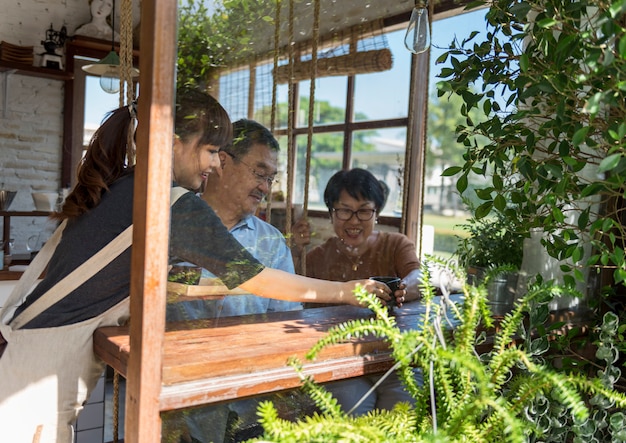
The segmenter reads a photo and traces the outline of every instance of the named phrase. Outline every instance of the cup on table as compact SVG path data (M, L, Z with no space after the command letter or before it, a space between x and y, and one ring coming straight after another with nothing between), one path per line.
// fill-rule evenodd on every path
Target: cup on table
M401 282L401 278L397 277L389 276L373 276L368 278L369 279L385 283L389 287L391 291L391 299L386 302L386 306L391 310L396 304L396 299L394 295L395 291L399 289L399 286Z

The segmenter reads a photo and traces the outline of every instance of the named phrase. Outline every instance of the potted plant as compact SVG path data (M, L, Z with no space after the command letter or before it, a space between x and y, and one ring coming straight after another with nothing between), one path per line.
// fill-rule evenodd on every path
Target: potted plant
M523 253L523 244L525 236L516 220L505 216L501 213L497 213L492 216L479 218L474 215L469 218L467 222L459 226L469 235L465 236L458 236L458 245L455 254L460 266L467 271L468 281L472 284L478 284L488 277L488 298L493 314L497 316L504 315L512 309L516 296L518 272L522 263ZM466 205L472 207L466 200Z
M603 337L596 345L599 358L593 375L566 371L545 363L549 352L547 335L535 333L546 320L545 306L551 296L563 290L557 285L536 285L495 330L485 307L486 289L484 283L473 287L464 284L462 306L440 303L425 271L423 290L426 314L420 328L401 330L376 297L359 288L355 294L376 313L376 318L349 321L330 330L307 355L307 359L314 359L334 344L371 334L387 339L396 364L395 368L416 400L414 408L403 402L390 411L379 410L357 417L347 415L328 392L314 382L311 375L303 372L301 363L295 359L290 362L303 381L304 388L321 411L293 422L281 419L272 402L262 402L259 407L260 422L266 433L255 442L332 442L460 442L464 441L501 442L622 441L626 418L622 411L626 406L626 395L615 391L618 352L614 345L620 339L615 316L609 313L602 321ZM486 329L493 331L491 346L476 346ZM415 365L424 371L424 386L417 385L413 374ZM455 317L454 333L449 333L449 317Z

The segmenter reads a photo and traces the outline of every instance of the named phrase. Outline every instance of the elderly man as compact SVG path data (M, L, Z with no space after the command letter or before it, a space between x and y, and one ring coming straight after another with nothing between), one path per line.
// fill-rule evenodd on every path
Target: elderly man
M233 124L234 142L219 152L221 168L217 173L209 175L201 197L210 205L236 239L261 262L269 267L294 273L294 265L291 253L283 235L278 229L254 215L259 205L269 192L277 172L279 144L269 130L255 121L242 119ZM168 321L231 316L302 309L301 303L289 302L264 298L250 294L224 297L220 300L198 300L181 302L168 305L167 315ZM210 406L192 410L183 418L192 441L217 443L223 440L227 421L232 421L234 413L243 428L256 422L255 415L257 400L241 400L226 406ZM309 228L306 222L299 221L294 227L300 247L309 241ZM203 277L215 277L207 271L203 270Z
M233 123L233 144L220 151L221 171L208 177L202 197L214 210L235 238L262 263L269 267L294 273L294 267L291 252L281 232L273 226L255 216L258 206L269 192L277 173L279 144L269 130L255 121L243 119ZM247 295L248 296L226 297L220 307L219 315L226 316L301 309L302 304Z

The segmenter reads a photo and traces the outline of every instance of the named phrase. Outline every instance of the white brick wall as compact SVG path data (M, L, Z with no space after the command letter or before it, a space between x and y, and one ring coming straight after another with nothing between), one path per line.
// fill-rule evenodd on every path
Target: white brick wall
M35 209L30 192L37 191L59 191L63 127L64 82L55 80L4 73L0 73L0 182L7 189L18 191L10 210L27 211ZM19 2L3 2L0 17L0 40L23 46L34 46L35 64L39 64L39 56L44 50L40 43L51 23L56 31L65 25L69 34L82 24L91 20L88 0L47 1L43 0L23 0ZM43 229L47 221L42 218L19 217L11 220L11 237L15 239L17 251L25 249L26 240Z

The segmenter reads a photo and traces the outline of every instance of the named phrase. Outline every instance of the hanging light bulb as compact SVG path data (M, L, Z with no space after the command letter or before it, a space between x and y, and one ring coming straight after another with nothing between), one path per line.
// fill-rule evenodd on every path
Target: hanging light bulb
M426 4L421 6L415 6L412 11L410 21L406 33L404 41L405 46L411 53L418 54L425 52L430 46L430 30L428 10L428 5Z
M120 62L118 54L113 49L104 58L93 64L87 65L81 68L86 72L92 75L100 76L100 86L104 91L112 94L119 92L120 86ZM131 70L132 77L137 77L139 74L139 70L133 67Z
M119 67L116 68L110 67L100 76L100 85L103 90L104 91L110 94L114 94L119 92L120 88L120 82Z

